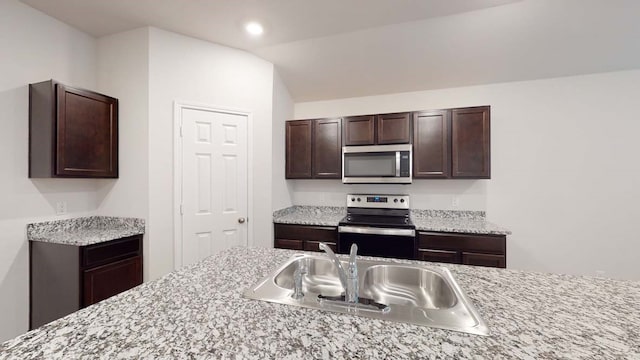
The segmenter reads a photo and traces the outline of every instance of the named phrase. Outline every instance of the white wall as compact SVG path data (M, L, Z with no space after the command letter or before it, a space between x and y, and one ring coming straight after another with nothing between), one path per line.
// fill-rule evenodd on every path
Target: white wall
M290 183L285 180L285 121L293 119L294 103L286 87L277 71L274 71L273 82L273 94L272 139L273 146L272 159L273 163L272 184L272 193L273 197L272 210L282 209L292 205Z
M111 95L119 99L119 179L110 181L101 191L103 199L98 210L100 215L131 217L147 219L149 202L148 149L149 144L148 133L149 81L149 55L148 51L149 35L148 27L138 29L100 38L98 42L98 78L97 85L98 91ZM146 234L143 241L144 255L149 253L149 238ZM144 278L147 279L149 274L149 265L145 258L144 265Z
M149 100L149 210L148 235L151 240L148 254L150 279L162 276L173 269L173 145L173 105L176 100L247 110L251 112L253 117L249 135L250 148L253 158L253 178L249 178L250 193L253 192L253 205L250 209L249 221L253 226L253 245L270 246L272 240L265 234L270 234L272 205L271 185L272 179L272 136L271 132L273 77L273 65L248 53L157 29L151 27L149 49Z
M448 208L451 196L460 196L460 209L486 209L489 219L514 231L507 241L508 267L548 272L595 275L597 271L604 271L605 276L640 280L640 269L637 265L640 243L636 224L640 216L640 164L638 160L640 124L637 114L637 103L640 92L640 70L572 77L407 93L317 102L295 104L295 119L331 116L484 105L491 105L492 159L492 180L422 180L413 185L390 190L411 193L416 208ZM293 203L313 203L324 196L324 203L341 205L340 196L356 188L333 182L293 181ZM377 191L383 188L371 186L366 190Z
M0 132L0 211L0 342L6 340L26 331L28 327L29 285L28 270L28 243L26 239L26 223L56 218L54 208L56 201L67 201L69 216L83 215L96 209L101 200L100 189L108 184L102 180L45 179L28 179L28 84L53 78L67 84L80 87L94 88L96 83L95 77L96 45L94 39L15 0L1 0L0 5L0 83L0 109L2 128Z

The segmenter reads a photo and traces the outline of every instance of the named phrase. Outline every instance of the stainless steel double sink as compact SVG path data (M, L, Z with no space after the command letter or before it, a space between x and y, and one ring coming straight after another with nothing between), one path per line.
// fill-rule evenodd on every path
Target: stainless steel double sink
M356 304L339 300L343 290L336 267L327 257L322 255L296 254L258 283L245 291L243 295L246 298L302 307L356 315L365 317L406 323L445 329L480 335L489 335L489 330L448 269L440 266L426 266L396 263L389 261L357 260L360 302ZM295 298L295 271L301 267L305 269L301 284L302 296Z

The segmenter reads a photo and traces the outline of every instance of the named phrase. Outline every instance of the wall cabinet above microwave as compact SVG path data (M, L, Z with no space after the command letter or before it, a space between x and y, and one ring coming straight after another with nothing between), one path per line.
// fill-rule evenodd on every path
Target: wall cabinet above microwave
M408 143L413 142L412 167L412 177L416 179L444 179L448 178L479 179L490 179L490 106L485 106L464 108L420 111L392 114L356 116L329 119L295 120L286 122L286 179L342 179L342 146L357 148L363 145L379 144Z
M389 144L397 144L410 143L411 139L411 113L406 112L404 113L383 114L377 115L351 116L343 118L344 146L364 145Z
M70 177L75 178L118 178L118 99L91 91L67 86L50 80L29 85L29 177L34 178Z

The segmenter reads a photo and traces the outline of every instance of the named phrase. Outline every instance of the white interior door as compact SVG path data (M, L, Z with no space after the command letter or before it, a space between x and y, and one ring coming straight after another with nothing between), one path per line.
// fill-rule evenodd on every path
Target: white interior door
M191 264L229 247L247 244L247 115L211 109L182 107L177 115L181 117L182 162L182 210L181 259L176 266Z

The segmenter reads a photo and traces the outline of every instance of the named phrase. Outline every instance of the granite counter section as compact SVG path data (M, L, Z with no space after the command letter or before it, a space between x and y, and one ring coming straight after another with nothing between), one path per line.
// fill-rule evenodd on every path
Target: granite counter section
M422 231L444 232L451 233L461 233L491 235L508 235L512 232L486 220L484 211L459 211L437 210L411 210L411 217L415 225L417 230Z
M79 246L84 246L108 241L134 235L144 234L145 230L145 223L143 219L99 216L77 218L27 224L27 238L31 241L36 241Z
M0 345L0 359L213 359L232 358L255 359L468 359L615 359L636 359L640 357L640 282L516 271L512 270L454 265L447 266L489 327L491 335L486 337L437 329L245 299L240 295L295 252L281 249L232 248L53 322ZM438 267L434 263L403 261Z
M509 235L511 232L486 220L484 211L459 211L437 210L420 210L416 209L411 211L411 217L416 226L416 230L425 231L457 233L483 234L488 235ZM339 221L346 215L346 207L312 206L304 206L297 205L280 210L275 211L273 215L273 223L306 225L329 226L338 226Z
M273 214L273 223L306 225L327 226L332 226L337 227L340 220L346 216L346 207L315 206L304 206L297 205L276 211Z

